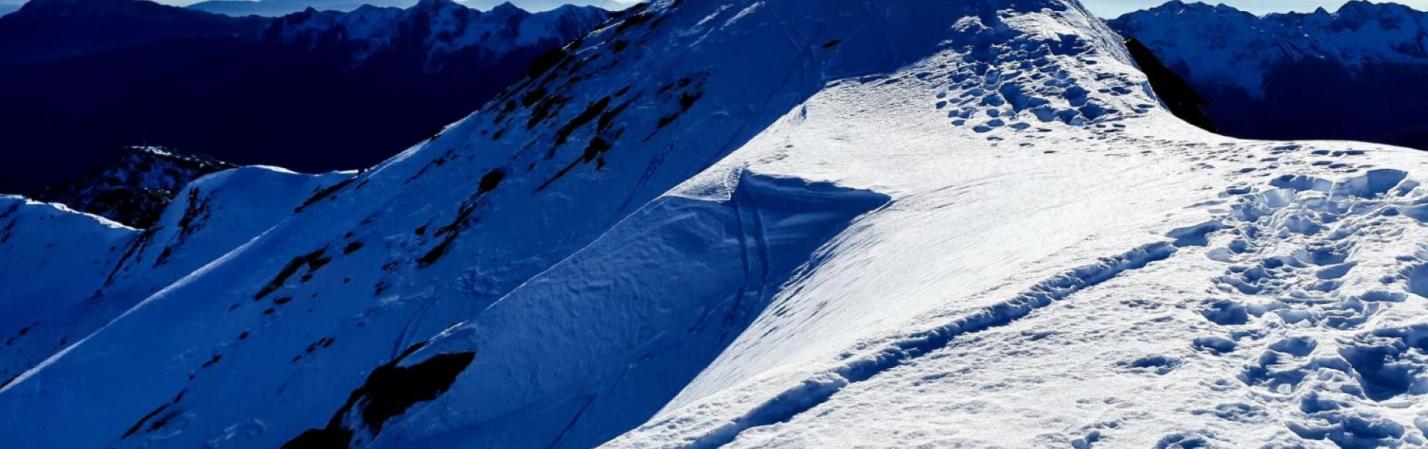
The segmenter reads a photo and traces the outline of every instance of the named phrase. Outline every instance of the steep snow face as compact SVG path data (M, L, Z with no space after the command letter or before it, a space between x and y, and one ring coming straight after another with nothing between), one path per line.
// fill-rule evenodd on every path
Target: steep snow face
M834 80L853 83L945 83L942 88L908 92L945 134L968 135L979 145L1018 135L1031 136L1070 126L1090 126L1155 108L1111 34L1074 5L1038 2L694 2L662 2L636 10L532 68L531 77L444 133L332 190L257 239L161 291L102 329L6 387L2 407L25 405L67 410L74 420L58 422L33 412L6 425L35 427L17 437L23 446L259 445L333 440L361 446L378 437L413 405L439 395L472 360L461 351L447 357L405 351L458 322L478 317L498 299L591 243L634 211L737 149ZM734 309L746 315L702 334L688 358L672 359L672 379L689 378L752 318L797 260L879 201L874 193L820 193L832 187L767 187L750 195L793 203L768 215L790 217L784 227L808 222L808 232L783 231L790 260L768 262L768 277ZM584 424L567 445L591 445L635 425L675 393L678 383L665 383L629 412ZM438 375L423 394L391 399L389 383L409 375ZM508 440L523 445L560 443L560 426ZM709 287L707 311L724 312L721 288L743 283L731 278ZM714 204L703 223L729 221L731 206ZM85 382L102 365L110 381ZM519 436L521 422L512 420L500 432ZM843 199L821 212L819 195ZM93 423L83 432L66 431L76 422ZM71 393L53 399L56 384Z
M191 183L148 230L139 231L96 217L71 211L61 206L27 201L9 196L8 211L0 219L6 232L0 245L0 260L4 260L3 296L6 321L0 323L0 334L8 336L0 358L0 381L6 382L109 322L143 299L218 258L291 215L307 196L352 174L301 175L279 169L260 167L244 167L216 173Z
M47 318L79 303L101 285L118 254L138 237L139 231L99 217L74 212L61 205L36 202L15 196L2 196L0 200L0 256L5 268L0 271L0 333L5 340L0 352L0 383L7 383L34 364L15 354L28 344L38 320ZM52 342L45 342L44 355L27 357L34 362L58 350Z
M644 421L668 402L766 310L773 294L786 282L807 272L806 263L828 253L819 249L862 214L886 205L888 197L867 191L847 189L830 184L744 174L728 199L714 200L673 195L656 199L581 251L512 292L469 321L448 331L411 359L417 360L441 353L476 353L479 357L456 378L451 390L432 404L385 424L380 435L366 434L359 421L343 415L339 424L360 430L359 437L377 447L593 447ZM651 282L658 272L664 281Z
M634 12L534 70L532 77L483 110L423 144L328 192L293 218L217 262L154 295L112 323L5 388L5 407L51 396L52 385L63 384L90 405L50 403L87 417L65 422L35 417L26 424L48 428L18 433L19 446L147 445L152 443L275 446L323 423L319 416L335 412L364 384L363 375L464 317L472 317L513 288L589 243L640 206L727 154L832 79L889 70L927 55L947 34L946 23L880 20L926 10L929 5L880 7L865 12L861 3L847 3L849 13L823 25L821 8L750 4L738 9L711 2L687 3L671 14L669 3ZM83 382L102 363L114 382ZM375 413L362 431L376 433L386 417ZM96 425L85 432L63 431L77 421ZM797 12L791 22L777 16Z
M1350 1L1332 13L1321 8L1313 13L1271 14L1261 17L1227 6L1173 1L1155 8L1129 13L1109 22L1116 30L1145 42L1167 65L1184 65L1191 78L1236 86L1255 96L1263 96L1263 85L1270 70L1281 63L1303 60L1330 60L1352 69L1374 64L1411 64L1420 67L1428 63L1428 14L1399 4Z
M480 58L498 60L511 53L538 46L568 42L607 19L610 13L594 7L565 7L533 14L507 3L486 12L471 9L450 0L426 0L406 9L365 5L350 12L309 10L277 19L264 33L266 39L313 48L347 48L355 65L363 64L376 53L402 46L426 49L426 68L434 71L449 58L457 56L468 57L472 51Z
M1160 211L1137 209L1160 198L1139 198L1144 188L1173 186L1194 178L1134 169L1144 161L1107 162L1104 153L1043 161L1050 168L1028 169L1042 154L1016 148L1063 148L1048 136L1072 133L1075 140L1118 141L1119 123L1154 106L1112 38L1080 9L1055 3L1034 14L1007 5L973 5L959 12L935 1L863 10L858 2L842 4L848 11L817 11L829 3L756 2L709 18L773 15L789 26L824 13L899 24L953 23L941 45L912 62L832 82L739 150L614 227L597 242L526 283L469 322L453 328L411 357L412 361L450 352L478 354L442 398L384 425L374 447L445 446L502 447L589 447L664 410L675 410L774 372L802 379L799 369L872 337L881 336L944 304L954 292L970 293L1004 282L1026 261L1049 257L1099 232L1161 220ZM702 421L736 418L702 410L653 424L679 433L653 444L675 447L713 447L733 439L741 429L719 428L703 436ZM870 61L859 33L822 41L838 55ZM1078 199L1057 197L1051 210L1036 193L1049 185L1086 195ZM1010 245L1021 234L1057 226L1055 234ZM1097 164L1109 170L1116 182L1081 176ZM967 254L1007 263L981 267L967 262ZM780 269L780 259L797 261L795 270ZM776 420L779 416L764 411L750 418ZM674 240L671 235L726 241ZM724 231L704 223L732 222ZM955 187L962 183L985 186L985 190ZM1111 227L1102 218L1121 216Z
M1198 447L1367 445L1420 447L1418 379L1425 365L1418 327L1424 303L1421 248L1426 159L1406 150L1347 143L1247 143L1200 132L1161 110L1115 36L1076 4L1057 1L669 1L638 8L535 65L525 80L432 139L306 200L293 217L166 288L0 390L0 432L16 447L646 447L997 446Z

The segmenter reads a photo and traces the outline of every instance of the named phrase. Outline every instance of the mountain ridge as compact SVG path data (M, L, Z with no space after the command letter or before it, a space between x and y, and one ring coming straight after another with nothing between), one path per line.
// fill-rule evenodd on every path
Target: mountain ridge
M444 23L436 33L429 29L429 14L413 10L369 8L360 13L303 13L279 19L237 19L129 0L107 0L131 6L155 7L186 16L199 16L231 23L258 23L241 36L167 39L48 62L23 64L0 72L0 83L27 88L0 90L0 131L10 136L6 144L25 151L8 151L0 175L0 191L35 195L50 184L78 178L106 161L113 149L134 145L159 145L212 156L239 164L267 164L314 172L367 166L428 137L441 126L469 112L522 73L534 58L600 24L609 13L587 8L507 16L478 14L451 2L431 3L447 13L461 12L474 20L464 23ZM357 16L370 13L381 29L381 42L326 38L346 34ZM0 19L0 34L27 30L25 14ZM300 28L310 33L283 39L282 33Z
M0 431L17 447L424 447L639 448L956 447L1419 447L1427 443L1422 425L1428 304L1427 156L1409 149L1353 142L1246 141L1207 133L1170 115L1116 34L1074 1L659 0L630 10L533 64L515 84L425 141L363 171L271 190L284 199L247 206L277 221L230 250L178 279L146 274L157 246L129 246L146 255L124 275L138 286L165 285L0 387ZM202 189L187 204L169 206L171 236L242 194L206 201ZM42 219L14 224L22 258L48 244ZM44 351L64 332L9 329L19 347ZM64 273L77 285L104 279L87 273ZM83 243L90 253L129 252ZM85 259L79 252L38 254Z
M140 0L31 0L14 12L0 17L0 66L50 61L101 51L178 38L219 38L253 34L264 24L265 20L252 18L233 18Z
M1313 13L1278 13L1258 16L1229 7L1173 1L1148 10L1129 13L1107 23L1119 33L1139 40L1174 72L1186 80L1207 99L1206 110L1226 134L1250 138L1286 138L1357 139L1428 149L1418 122L1409 118L1427 98L1415 87L1428 82L1428 13L1393 3L1347 2L1333 13L1321 8Z
M396 7L405 9L420 2L416 0L379 0L373 1L351 0L208 0L188 5L187 8L232 16L254 15L276 17L300 12L307 9L330 11L350 12L366 5L381 7ZM526 9L536 12L541 12L555 9L565 4L578 3L583 6L593 6L612 11L622 9L629 5L610 0L575 0L571 1L551 0L525 1ZM489 10L509 2L505 0L471 0L462 3L473 9Z

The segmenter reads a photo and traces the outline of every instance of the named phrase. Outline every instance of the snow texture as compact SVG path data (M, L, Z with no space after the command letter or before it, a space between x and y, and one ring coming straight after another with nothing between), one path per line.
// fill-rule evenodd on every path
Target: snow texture
M1058 0L744 1L663 0L635 8L531 68L530 75L469 117L374 168L305 193L283 218L233 248L184 274L138 268L126 274L160 289L0 388L0 431L6 447L586 447L637 448L856 447L1293 448L1423 447L1428 426L1428 309L1428 193L1421 188L1428 159L1411 150L1357 143L1243 141L1212 135L1179 121L1162 108L1114 34L1075 3ZM46 255L42 233L0 250L88 260L96 243L137 238L134 232L52 207L10 198L32 217L61 216L91 240L65 240L88 249ZM164 222L181 235L183 214L193 200L171 205Z

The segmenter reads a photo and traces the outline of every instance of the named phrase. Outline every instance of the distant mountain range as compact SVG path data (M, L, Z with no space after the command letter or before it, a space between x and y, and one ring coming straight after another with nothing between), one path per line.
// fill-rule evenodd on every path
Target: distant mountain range
M27 3L16 12L0 17L0 67L68 58L101 51L135 46L169 39L190 38L233 38L256 35L268 22L263 18L232 18L137 0L36 0Z
M1173 1L1152 9L1130 13L1108 22L1120 34L1138 40L1171 70L1186 80L1205 100L1203 108L1220 132L1239 137L1271 139L1346 139L1378 142L1428 149L1428 122L1423 118L1428 109L1428 62L1428 13L1393 3L1349 2L1333 13L1322 8L1312 13L1254 15L1231 7Z
M483 12L446 0L426 0L407 9L366 6L350 13L310 10L280 18L235 18L137 0L35 0L0 20L0 92L0 147L0 191L34 194L59 181L77 179L130 145L165 146L241 164L273 164L311 172L368 166L430 136L470 112L523 73L535 58L588 32L607 19L611 13L594 7L567 7L535 14L507 5Z
M232 16L247 16L252 15L274 17L295 13L311 8L321 10L350 11L364 5L405 8L415 5L418 0L209 0L187 5L188 9ZM536 12L551 10L569 4L583 6L593 6L608 10L622 10L634 2L624 3L613 0L523 0L518 6L524 10ZM460 2L468 7L483 10L493 9L507 0L469 0ZM0 16L19 10L24 3L23 1L6 0L0 3Z
M417 0L255 0L209 0L188 5L189 9L234 16L256 15L263 16L279 16L299 12L309 8L320 10L350 11L364 5L370 5L380 7L397 7L402 8L409 7L415 4Z
M209 12L235 16L257 15L262 16L279 16L298 12L311 8L319 10L348 11L354 10L364 5L405 8L416 4L418 0L210 0L189 5L188 8ZM569 4L594 6L609 10L622 9L629 5L611 0L575 0L571 1L553 0L527 0L521 2L520 8L530 11L547 11ZM484 10L493 9L507 1L504 0L472 0L461 2L469 7Z

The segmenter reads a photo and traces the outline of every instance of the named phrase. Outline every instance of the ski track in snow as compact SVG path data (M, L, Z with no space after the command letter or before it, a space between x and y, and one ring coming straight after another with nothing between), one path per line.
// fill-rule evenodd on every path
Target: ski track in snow
M1226 264L1223 276L1207 276L1209 299L1188 303L1165 302L1200 321L1181 334L1183 348L1210 359L1235 357L1243 362L1237 374L1208 385L1217 392L1247 390L1249 401L1228 401L1188 412L1244 426L1277 418L1281 430L1260 436L1274 447L1292 447L1291 441L1320 441L1340 447L1415 447L1424 443L1422 436L1399 422L1405 419L1422 428L1428 420L1395 410L1415 403L1401 397L1422 392L1428 352L1428 324L1421 320L1422 304L1415 304L1406 311L1392 310L1415 294L1421 303L1428 278L1428 250L1410 243L1411 254L1393 254L1407 224L1422 243L1421 223L1428 221L1428 200L1404 171L1332 162L1363 155L1362 151L1331 151L1291 144L1262 145L1260 185L1231 185L1215 200L1196 205L1216 214L1208 221L1167 231L1170 241L1151 244L1047 280L1011 300L927 332L895 340L871 356L863 356L830 371L811 376L721 426L673 447L711 448L728 446L746 434L757 434L738 446L781 446L773 442L810 444L810 439L779 439L792 428L783 425L811 414L822 418L841 411L829 405L855 386L909 365L931 354L964 346L982 346L974 334L1015 324L1020 320L1065 320L1055 315L1087 313L1059 309L1039 318L1039 310L1182 252L1198 261L1179 266L1187 277ZM1141 437L1112 436L1128 419L1079 428L1080 437L1056 435L1053 440L1080 448L1109 444L1115 447L1234 447L1245 442L1207 428ZM1124 373L1165 376L1191 363L1184 356L1152 355L1118 361L1107 368ZM1390 275L1356 282L1355 288L1342 288L1353 269L1370 264L1388 267ZM1038 342L1064 326L1026 326L1014 335ZM1279 164L1315 167L1337 166L1338 176L1308 175L1293 169L1285 170ZM1157 313L1161 305L1122 296L1110 298L1135 310ZM1320 160L1288 161L1284 154L1302 151ZM1238 164L1225 167L1235 175L1255 171ZM1245 154L1210 152L1228 155L1225 160L1241 162ZM1296 404L1292 413L1275 411L1285 402ZM939 381L957 374L922 374ZM1162 315L1148 322L1175 324ZM986 347L984 357L1006 350ZM1338 334L1337 340L1307 335Z
M823 403L847 386L867 380L946 346L958 337L1009 324L1055 302L1066 298L1081 290L1104 282L1129 270L1139 269L1150 263L1168 258L1176 252L1172 244L1162 242L1135 249L1126 253L1102 259L1095 263L1076 268L1038 284L1030 290L1011 299L934 329L900 339L870 357L864 357L850 362L836 370L804 381L801 385L783 392L724 426L696 438L683 447L690 449L712 449L721 447L735 440L740 433L752 428L785 422Z

